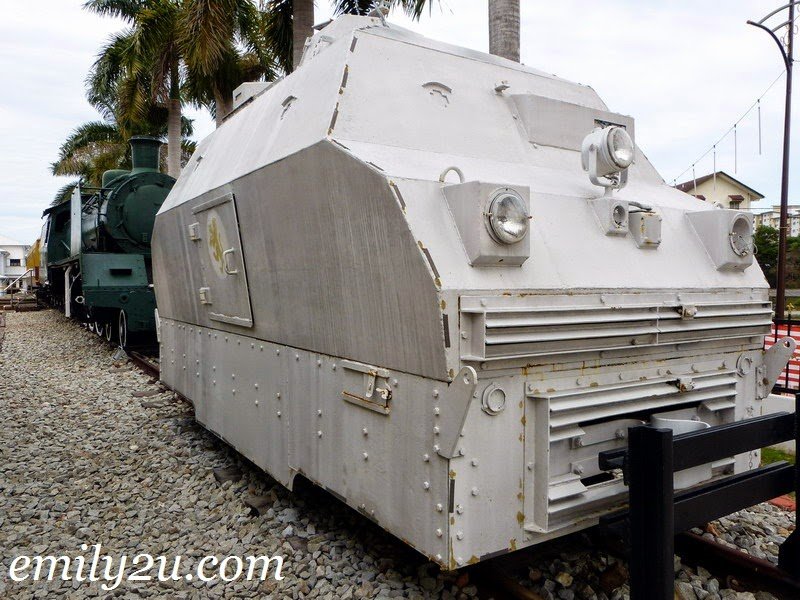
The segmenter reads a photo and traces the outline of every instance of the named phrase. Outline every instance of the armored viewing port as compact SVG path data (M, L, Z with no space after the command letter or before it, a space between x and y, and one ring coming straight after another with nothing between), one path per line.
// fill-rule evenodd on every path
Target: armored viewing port
M645 425L630 428L627 449L604 451L598 457L600 469L607 471L622 469L625 482L629 487L629 509L602 517L601 526L630 525L630 570L631 600L672 600L674 596L674 555L676 534L747 507L800 489L800 462L793 466L785 462L767 465L747 472L718 479L708 484L677 493L674 488L674 474L734 455L792 440L800 441L800 392L795 391L795 413L784 412L744 420L673 436L673 430ZM800 579L800 535L796 529L779 548L779 567L787 577Z

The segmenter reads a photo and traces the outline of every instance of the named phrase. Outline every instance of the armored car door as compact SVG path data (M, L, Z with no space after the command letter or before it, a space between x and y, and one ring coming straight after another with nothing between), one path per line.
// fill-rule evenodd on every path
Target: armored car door
M199 254L202 268L202 284L198 290L199 300L209 319L245 327L253 327L252 313L234 195L229 193L193 206L192 213L195 221L189 225L189 233Z

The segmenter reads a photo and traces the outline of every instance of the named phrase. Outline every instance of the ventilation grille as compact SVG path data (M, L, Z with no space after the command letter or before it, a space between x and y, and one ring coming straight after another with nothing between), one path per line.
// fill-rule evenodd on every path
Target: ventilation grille
M633 413L652 412L681 405L702 403L711 411L724 410L735 407L737 377L733 371L719 371L711 373L698 374L691 378L692 390L679 390L680 381L675 377L567 390L543 395L533 394L534 401L547 400L549 411L549 437L552 442L582 434L579 424L611 418L620 418Z
M653 302L653 297L644 298L633 295L618 295L609 300L600 296L574 297L555 296L534 298L491 297L487 298L462 297L461 313L463 329L470 333L462 349L463 360L486 361L504 359L656 347L668 344L730 340L743 344L755 344L751 338L763 336L770 331L772 311L769 302L721 295L715 296L708 294L704 301L682 302L673 298ZM550 305L536 306L544 301L550 301Z
M547 532L567 525L596 511L602 511L619 502L625 490L619 477L591 483L589 477L601 474L596 455L601 451L625 446L624 436L620 437L615 433L646 421L649 414L675 411L700 404L710 414L709 423L729 422L734 418L738 377L734 371L713 369L684 375L646 378L543 392L530 389L528 396L533 416L529 433L533 446L525 450L532 453L525 459L535 464L533 489L543 491L525 511L533 518L524 526L528 531ZM729 459L718 463L714 467L731 464Z

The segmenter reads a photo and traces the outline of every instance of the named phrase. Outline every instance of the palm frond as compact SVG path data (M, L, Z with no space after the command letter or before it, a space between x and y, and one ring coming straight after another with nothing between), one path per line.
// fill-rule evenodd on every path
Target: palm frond
M236 14L239 4L239 0L187 0L182 11L178 41L183 51L184 60L197 70L207 75L212 74L222 60L234 38L238 24Z
M134 32L130 27L111 36L109 40L101 49L86 79L87 99L105 118L109 119L113 117L114 109L116 102L117 86L120 80L129 72L134 59L132 53L134 41Z
M375 4L375 0L335 0L333 4L334 13L335 15L346 14L367 15L373 8Z
M110 144L117 144L122 142L119 129L116 125L100 121L93 121L81 125L74 130L60 147L57 161L50 166L54 175L85 175L86 171L82 165L86 162L86 157L95 153L101 145Z
M269 50L282 70L286 73L292 72L293 52L292 44L293 40L293 0L269 0L266 5L265 37Z
M83 5L84 9L95 13L99 15L123 19L127 21L133 21L139 10L146 4L146 0L87 0Z
M401 6L406 13L406 14L415 19L420 19L426 7L428 8L429 15L432 12L434 4L440 5L441 0L393 0L392 4Z
M81 179L77 179L62 186L56 193L50 205L52 206L56 206L69 200L75 188L84 183Z

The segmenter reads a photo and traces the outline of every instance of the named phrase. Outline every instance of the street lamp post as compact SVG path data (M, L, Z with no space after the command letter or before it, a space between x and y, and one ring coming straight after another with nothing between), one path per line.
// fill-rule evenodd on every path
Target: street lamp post
M786 289L786 243L788 224L788 201L791 113L792 76L793 64L793 46L795 15L795 6L800 0L793 0L768 14L758 22L748 21L747 23L766 31L774 40L778 46L784 61L786 70L786 85L783 148L780 221L779 232L779 251L778 256L776 302L775 312L777 318L784 318L786 303L785 293ZM789 16L788 20L772 28L764 24L767 20L789 8ZM788 27L785 47L775 32L783 27Z

